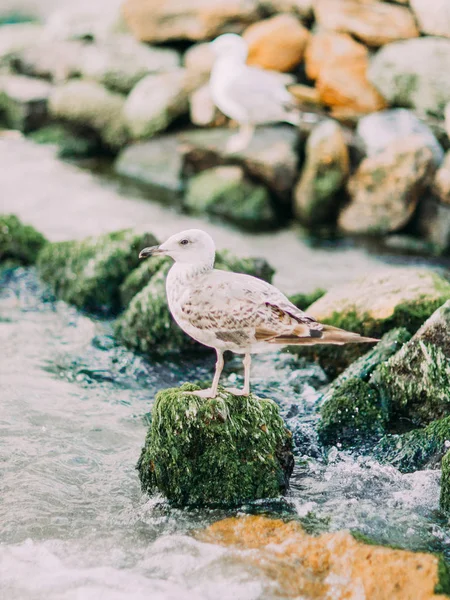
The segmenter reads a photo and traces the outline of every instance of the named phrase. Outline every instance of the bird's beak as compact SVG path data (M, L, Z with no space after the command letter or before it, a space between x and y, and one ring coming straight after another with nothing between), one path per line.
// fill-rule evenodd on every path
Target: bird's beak
M164 255L165 254L165 250L159 246L154 246L152 247L148 247L140 251L139 258L140 259L152 256Z

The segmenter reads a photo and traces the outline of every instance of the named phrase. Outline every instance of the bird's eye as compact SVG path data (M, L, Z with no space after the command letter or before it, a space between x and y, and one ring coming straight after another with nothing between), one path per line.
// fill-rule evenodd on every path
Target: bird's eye
M190 240L184 239L179 242L181 246L182 245L186 245L190 242L188 241Z

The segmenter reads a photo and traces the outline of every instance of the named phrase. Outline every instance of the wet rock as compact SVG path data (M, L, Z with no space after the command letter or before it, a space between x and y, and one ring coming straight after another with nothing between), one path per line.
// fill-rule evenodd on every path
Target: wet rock
M307 534L299 522L274 519L256 515L247 515L220 520L195 534L200 541L234 548L239 561L245 561L262 581L269 580L268 595L286 598L332 598L341 600L349 598L370 598L374 600L411 600L420 598L424 600L445 600L439 593L448 591L448 569L438 556L384 547L357 540L347 531L323 533L323 526L319 536Z
M331 30L348 33L370 46L380 46L398 40L414 38L419 35L413 15L408 8L373 0L366 1L354 0L317 0L313 7L318 24L324 28Z
M150 137L167 128L174 119L188 111L188 93L185 69L180 68L171 72L160 74L148 75L135 86L127 98L124 108L124 118L133 138L137 139Z
M184 142L184 170L188 175L209 168L225 164L238 164L253 178L262 182L282 201L288 205L297 175L299 135L295 128L287 126L261 127L257 129L252 140L246 149L238 153L233 153L226 150L226 145L230 136L235 135L234 131L227 129L220 129L196 131L181 135L180 139Z
M265 187L254 183L247 179L242 168L238 166L228 165L205 170L191 178L188 182L184 204L189 211L198 214L207 213L218 216L235 223L246 229L258 230L273 226L277 222L274 214L269 193Z
M96 135L85 131L77 131L77 128L66 124L54 123L43 127L31 133L28 137L35 142L39 144L50 144L58 146L58 157L63 158L87 158L96 156L101 152L100 143Z
M450 37L450 4L445 0L410 0L411 8L415 15L421 32L428 35Z
M322 31L313 36L307 48L305 56L306 72L311 79L316 79L316 85L321 101L332 108L332 115L351 115L372 112L386 108L386 102L374 86L368 81L367 74L369 63L368 51L365 47L352 39L349 35L326 31Z
M93 81L73 80L59 86L55 87L51 94L49 104L49 110L51 117L90 128L98 133L105 145L115 149L123 145L128 140L128 134L122 113L125 101L123 96L109 91L101 85Z
M79 241L68 241L49 244L39 253L38 266L42 278L52 286L56 296L78 307L93 313L117 313L121 307L119 287L132 270L139 265L139 251L144 247L156 244L155 238L150 234L139 234L131 230L124 230L98 237L92 237Z
M308 313L319 321L372 337L380 337L394 327L405 327L410 333L414 333L430 315L450 297L450 283L430 270L402 268L404 269L387 269L372 273L368 276L331 289L321 298L308 308ZM318 360L326 372L333 378L358 358L367 352L368 347L364 344L354 344L342 347L316 346L300 352Z
M420 113L442 118L450 93L450 78L442 77L442 73L450 72L450 40L430 37L425 37L418 39L392 43L381 49L372 60L368 74L370 80L391 105L414 108Z
M183 191L182 168L182 159L179 150L179 141L177 135L166 135L161 137L156 137L150 141L135 143L124 148L120 153L114 165L115 172L131 179L146 186L161 199L171 202L178 202Z
M443 150L437 139L427 124L420 120L412 111L400 108L382 111L364 117L359 120L357 127L357 133L363 140L366 152L369 157L373 156L381 152L391 145L395 141L412 135L421 137L423 144L431 149L433 153L436 166L440 165L444 156Z
M205 126L223 126L227 122L227 118L215 105L212 97L209 84L205 84L192 93L189 99L190 120L192 124L204 127Z
M314 226L332 222L337 215L339 205L338 194L342 188L349 173L349 156L342 129L336 121L326 120L315 127L308 139L306 146L306 160L298 183L295 189L295 212L298 219L307 226Z
M439 255L450 253L450 205L440 202L431 196L427 196L420 203L415 220L416 227L418 232L426 241L429 245L431 253Z
M0 75L0 122L2 122L8 127L26 132L37 128L43 124L47 118L47 105L52 87L49 83L35 79L18 75Z
M450 299L435 311L410 340L392 357L387 362L380 365L371 377L371 381L378 389L382 402L387 408L388 417L391 427L395 427L404 422L416 427L426 425L432 421L447 416L450 411ZM450 294L447 290L447 298L450 298Z
M365 159L359 166L356 172L349 180L348 189L351 200L339 215L338 224L339 228L346 233L380 235L399 230L409 222L415 210L421 194L434 172L433 154L430 148L424 145L421 136L410 136L392 142L385 150L374 156Z
M435 178L433 184L433 190L437 195L441 201L445 204L450 206L450 151L445 156L444 160L440 168L436 173Z
M23 224L15 215L0 215L0 263L7 261L13 261L20 264L26 265L35 263L39 252L48 242L45 237L31 226Z
M248 45L248 53L247 64L267 69L284 72L290 72L302 61L304 53L310 34L308 30L304 27L296 17L290 14L280 14L251 25L245 31L243 36Z
M441 468L442 468L441 483L440 499L439 503L441 510L448 512L450 511L450 452L447 452L443 458Z
M275 498L286 491L293 466L291 435L285 427L276 404L272 400L259 398L253 395L248 397L234 396L221 389L217 398L212 400L184 394L183 391L195 391L199 387L185 383L181 388L174 388L158 392L152 411L152 418L145 445L137 466L143 490L153 494L158 491L162 493L174 504L180 506L233 506L262 498Z
M165 356L187 350L204 351L206 347L196 343L180 329L173 319L169 311L166 297L165 282L168 270L173 262L169 260L153 259L143 262L136 271L130 274L120 288L123 305L129 304L127 309L116 323L116 337L120 342L133 349L150 355ZM238 258L227 252L222 251L217 253L215 267L219 269L249 274L266 280L270 282L274 271L265 260L252 258Z
M191 40L195 41L212 38L220 34L232 31L238 33L242 31L246 25L255 21L260 17L259 3L255 0L193 0L189 2L176 0L160 0L156 3L149 3L144 0L126 0L123 5L122 10L126 22L133 35L141 41L156 42L166 42L170 40Z

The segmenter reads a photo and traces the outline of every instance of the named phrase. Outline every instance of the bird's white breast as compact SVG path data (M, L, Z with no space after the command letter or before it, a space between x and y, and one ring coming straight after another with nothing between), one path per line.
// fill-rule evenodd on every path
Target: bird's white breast
M224 57L217 60L212 70L210 80L210 89L213 100L217 107L227 116L241 123L246 121L247 117L246 111L236 102L230 97L228 91L233 84L233 80L237 77L242 69L242 65L233 58Z

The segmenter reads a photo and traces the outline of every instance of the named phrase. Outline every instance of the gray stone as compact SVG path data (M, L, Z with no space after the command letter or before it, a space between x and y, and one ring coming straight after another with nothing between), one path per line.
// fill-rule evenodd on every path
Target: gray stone
M130 178L145 185L160 198L172 201L179 199L183 189L182 172L182 159L179 150L179 142L176 135L170 135L155 138L146 142L135 143L123 149L116 160L114 168L117 173Z
M423 139L423 143L433 151L436 167L442 162L444 154L441 146L430 128L411 111L406 109L395 109L382 111L371 114L360 119L357 126L357 133L362 139L364 143L367 155L371 157L381 152L393 142L399 139L412 135L418 135Z
M0 65L9 65L20 52L25 48L36 43L44 34L44 29L41 25L34 23L20 23L16 24L4 25L0 27Z
M35 129L44 124L47 118L47 109L48 99L51 92L52 86L47 82L42 81L19 75L0 75L0 121L3 121L6 126L23 131L28 131Z
M369 79L387 100L392 105L414 108L420 112L434 116L442 117L450 95L450 78L442 75L450 72L450 40L439 38L426 37L397 42L384 46L374 57L368 72Z
M81 40L85 39L99 41L107 38L112 34L127 31L120 14L120 0L107 0L107 4L98 1L92 2L88 5L78 2L63 3L63 7L54 9L45 21L45 28L48 35L54 39L61 40Z
M410 0L411 7L416 17L421 32L429 35L438 36L450 37L450 3L446 0Z
M171 72L160 74L148 75L135 86L127 98L124 108L124 117L133 138L138 139L150 137L167 128L174 119L188 111L188 93L185 69L180 68Z
M342 188L349 173L349 156L342 129L336 121L326 120L315 127L307 141L306 148L306 160L298 183L295 190L295 212L298 219L308 226L313 226L332 222L336 217L339 205L338 194Z

